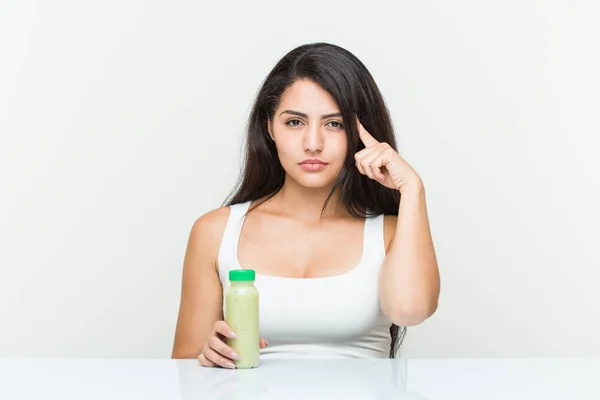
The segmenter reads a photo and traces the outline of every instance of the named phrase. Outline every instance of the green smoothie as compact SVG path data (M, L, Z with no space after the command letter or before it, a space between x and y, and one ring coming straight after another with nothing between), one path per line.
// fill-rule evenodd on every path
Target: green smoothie
M259 341L259 326L258 291L254 285L255 275L255 270L231 270L229 273L230 284L226 291L225 300L225 321L231 328L236 335L235 339L227 338L227 343L240 356L239 360L233 360L237 368L254 368L259 366L259 358L260 354Z

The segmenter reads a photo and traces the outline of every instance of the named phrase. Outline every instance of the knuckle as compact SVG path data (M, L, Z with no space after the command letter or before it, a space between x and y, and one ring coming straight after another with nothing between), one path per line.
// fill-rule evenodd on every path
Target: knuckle
M219 364L219 359L220 357L216 352L212 351L207 351L209 352L205 353L205 357L209 363L218 364Z
M218 350L219 347L222 342L216 335L211 335L211 337L209 339L209 344L211 349Z
M213 335L210 335L207 341L207 346L210 350L210 348L214 348L214 342L216 338L216 334L211 334Z
M198 358L199 363L203 366L207 367L211 366L210 362L209 361L204 354L205 353L201 353Z
M227 326L225 322L226 321L216 321L215 326L215 332L218 333L225 334L225 333L227 330Z

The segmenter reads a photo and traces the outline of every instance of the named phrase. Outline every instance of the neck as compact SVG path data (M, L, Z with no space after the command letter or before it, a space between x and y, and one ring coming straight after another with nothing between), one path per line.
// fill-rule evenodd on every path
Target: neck
M320 219L324 204L331 190L331 187L317 188L308 188L301 186L296 182L286 177L283 187L272 199L287 210L293 210L294 215L302 218L311 219ZM347 216L349 213L341 203L339 190L336 190L330 199L323 213L323 218Z

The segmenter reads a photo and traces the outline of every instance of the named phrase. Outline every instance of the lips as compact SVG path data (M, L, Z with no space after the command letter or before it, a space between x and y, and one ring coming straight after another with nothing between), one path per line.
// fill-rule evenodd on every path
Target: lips
M323 169L329 164L321 160L315 159L307 159L299 163L299 164L302 169L308 172L314 172L323 170Z
M300 163L301 165L312 164L321 164L326 165L327 163L323 161L316 159L306 159Z

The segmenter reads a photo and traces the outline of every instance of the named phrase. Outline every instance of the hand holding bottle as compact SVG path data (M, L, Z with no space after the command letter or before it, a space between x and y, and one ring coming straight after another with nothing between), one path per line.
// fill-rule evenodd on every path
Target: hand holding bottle
M236 368L235 361L239 360L239 356L226 342L226 338L235 339L236 335L225 321L216 321L211 332L200 353L198 360L202 366L211 367ZM259 346L261 349L267 347L269 343L264 339L260 339Z

